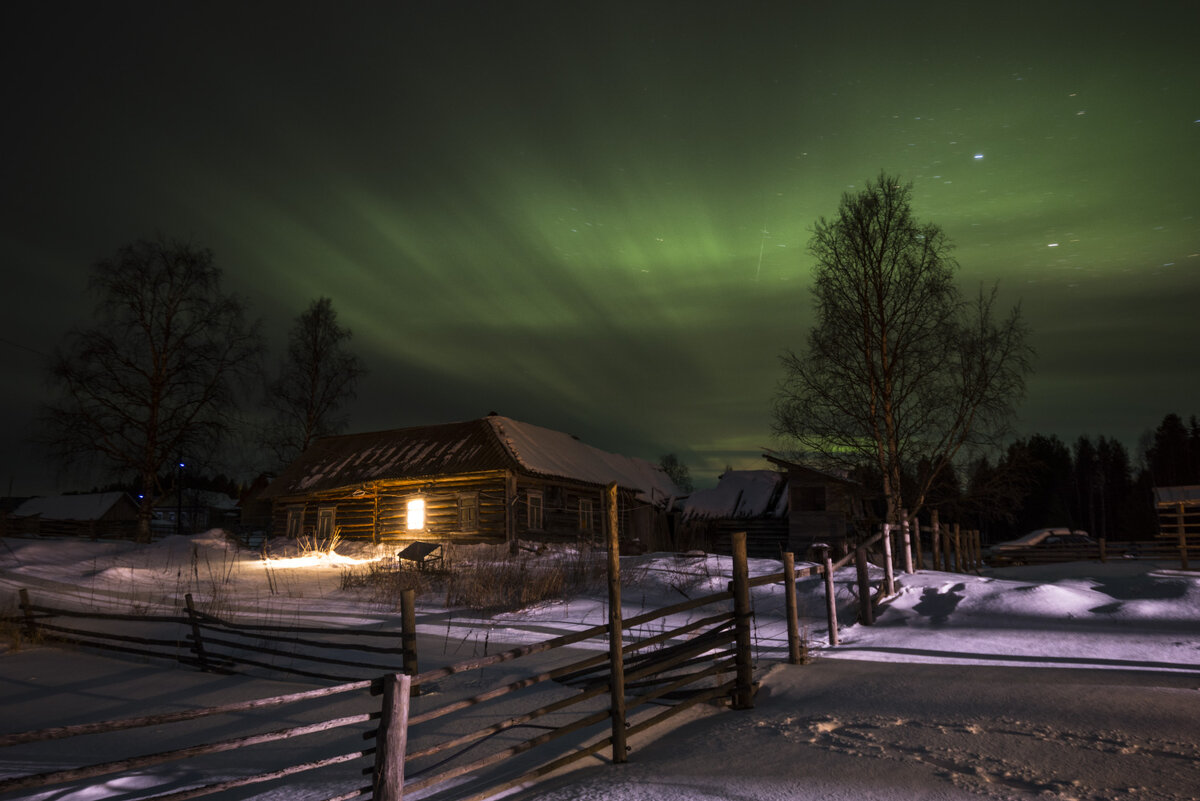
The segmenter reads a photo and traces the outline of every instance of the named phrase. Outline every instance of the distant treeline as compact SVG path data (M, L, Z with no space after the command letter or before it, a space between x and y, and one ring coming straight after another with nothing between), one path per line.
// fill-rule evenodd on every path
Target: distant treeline
M944 476L932 492L927 505L983 531L986 542L1013 538L1033 529L1050 526L1065 526L1086 530L1094 536L1118 540L1154 537L1157 524L1152 491L1154 487L1200 484L1200 422L1194 414L1186 423L1179 414L1166 414L1159 427L1143 436L1135 459L1116 438L1082 436L1069 445L1055 436L1037 434L1012 442L996 462L983 457L970 466L965 477L956 471Z
M160 485L168 491L179 489L190 492L195 490L217 492L236 500L243 499L251 487L261 489L268 480L265 474L256 479L254 484L250 485L235 480L221 473L212 476L190 469L186 471L168 471L160 476ZM106 492L125 492L136 498L140 492L139 483L133 479L94 486L85 492L91 493Z

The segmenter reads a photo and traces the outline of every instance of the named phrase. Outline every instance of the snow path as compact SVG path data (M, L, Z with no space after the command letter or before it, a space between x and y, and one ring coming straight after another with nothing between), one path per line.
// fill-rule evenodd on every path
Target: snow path
M593 765L512 796L521 801L692 799L795 799L862 800L1051 798L1084 801L1183 801L1200 796L1200 745L1196 737L1200 698L1197 678L1150 673L903 664L824 659L807 666L778 666L767 675L753 711L716 713L674 731L669 738L635 746L626 765Z

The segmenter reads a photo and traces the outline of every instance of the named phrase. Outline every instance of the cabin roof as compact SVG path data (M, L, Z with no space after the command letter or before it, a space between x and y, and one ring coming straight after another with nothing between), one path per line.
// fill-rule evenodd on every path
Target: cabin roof
M121 502L126 502L131 509L137 507L125 492L115 491L114 492L51 496L32 498L19 505L12 513L14 517L40 517L46 520L75 521L90 521L99 520Z
M771 453L764 453L764 458L781 469L787 471L792 481L808 484L839 484L861 490L861 484L845 476L818 469L779 457Z
M1157 487L1153 489L1156 505L1160 508L1176 506L1181 503L1186 506L1200 505L1200 485L1183 485L1179 486Z
M494 414L484 418L468 421L321 438L292 463L263 491L263 498L303 495L384 480L435 478L448 475L508 469L540 476L562 478L601 485L613 482L657 503L682 494L661 469L645 460L613 454L585 444L571 435Z
M683 504L683 519L721 519L778 518L787 517L788 497L786 492L787 474L764 469L760 470L730 470L720 475L716 488L694 491Z

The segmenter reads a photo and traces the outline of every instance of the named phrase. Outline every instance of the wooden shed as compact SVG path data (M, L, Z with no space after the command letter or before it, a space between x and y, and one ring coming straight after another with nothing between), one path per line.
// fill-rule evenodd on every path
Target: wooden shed
M134 533L138 514L138 503L124 491L38 497L25 501L11 513L10 533L39 536L131 537Z
M1163 538L1196 537L1200 536L1200 485L1185 485L1183 486L1155 487L1153 491L1159 526L1158 536Z
M731 533L744 530L747 534L747 550L751 557L778 558L786 546L788 535L788 499L786 474L775 470L728 470L720 476L716 487L693 492L682 504L679 538L681 542L699 544L706 550L718 553L731 553Z
M659 526L672 499L682 494L666 474L648 461L609 453L583 443L574 436L493 414L477 420L321 438L284 470L259 496L272 502L272 535L361 538L377 541L510 542L520 539L599 539L602 534L605 486L614 481L618 486L619 530L623 539L645 539Z
M867 517L864 488L855 481L780 458L766 453L763 457L786 473L788 498L788 522L787 549L798 555L806 554L814 543L824 543L835 546L841 543L853 544Z

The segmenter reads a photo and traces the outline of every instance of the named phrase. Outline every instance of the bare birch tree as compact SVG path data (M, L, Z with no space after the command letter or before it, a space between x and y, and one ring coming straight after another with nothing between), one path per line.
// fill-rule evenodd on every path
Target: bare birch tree
M345 348L353 333L339 324L331 299L323 297L313 301L305 312L298 316L289 334L287 355L276 378L267 387L266 405L271 411L264 442L280 466L285 465L302 452L318 437L339 433L345 429L349 418L340 411L355 397L357 380L367 372L360 359Z
M257 323L247 324L243 302L221 290L221 271L214 265L212 251L158 238L134 242L94 266L89 286L96 299L95 323L89 328L74 328L53 358L50 375L58 397L41 408L42 438L63 463L93 457L116 475L136 475L143 490L137 532L140 540L149 540L154 497L162 491L159 476L182 456L190 458L212 454L236 422L236 382L253 374L262 348Z
M911 186L883 173L860 192L843 194L837 217L817 221L808 250L816 258L814 291L817 319L803 351L783 353L784 376L774 401L774 429L826 463L846 467L870 462L881 472L890 520L902 509L919 510L935 478L967 448L995 443L1007 430L1024 387L1032 356L1019 306L998 321L995 316L996 288L965 301L953 279L957 267L949 240L937 225L918 222L911 213ZM903 496L901 475L916 476L912 498Z

